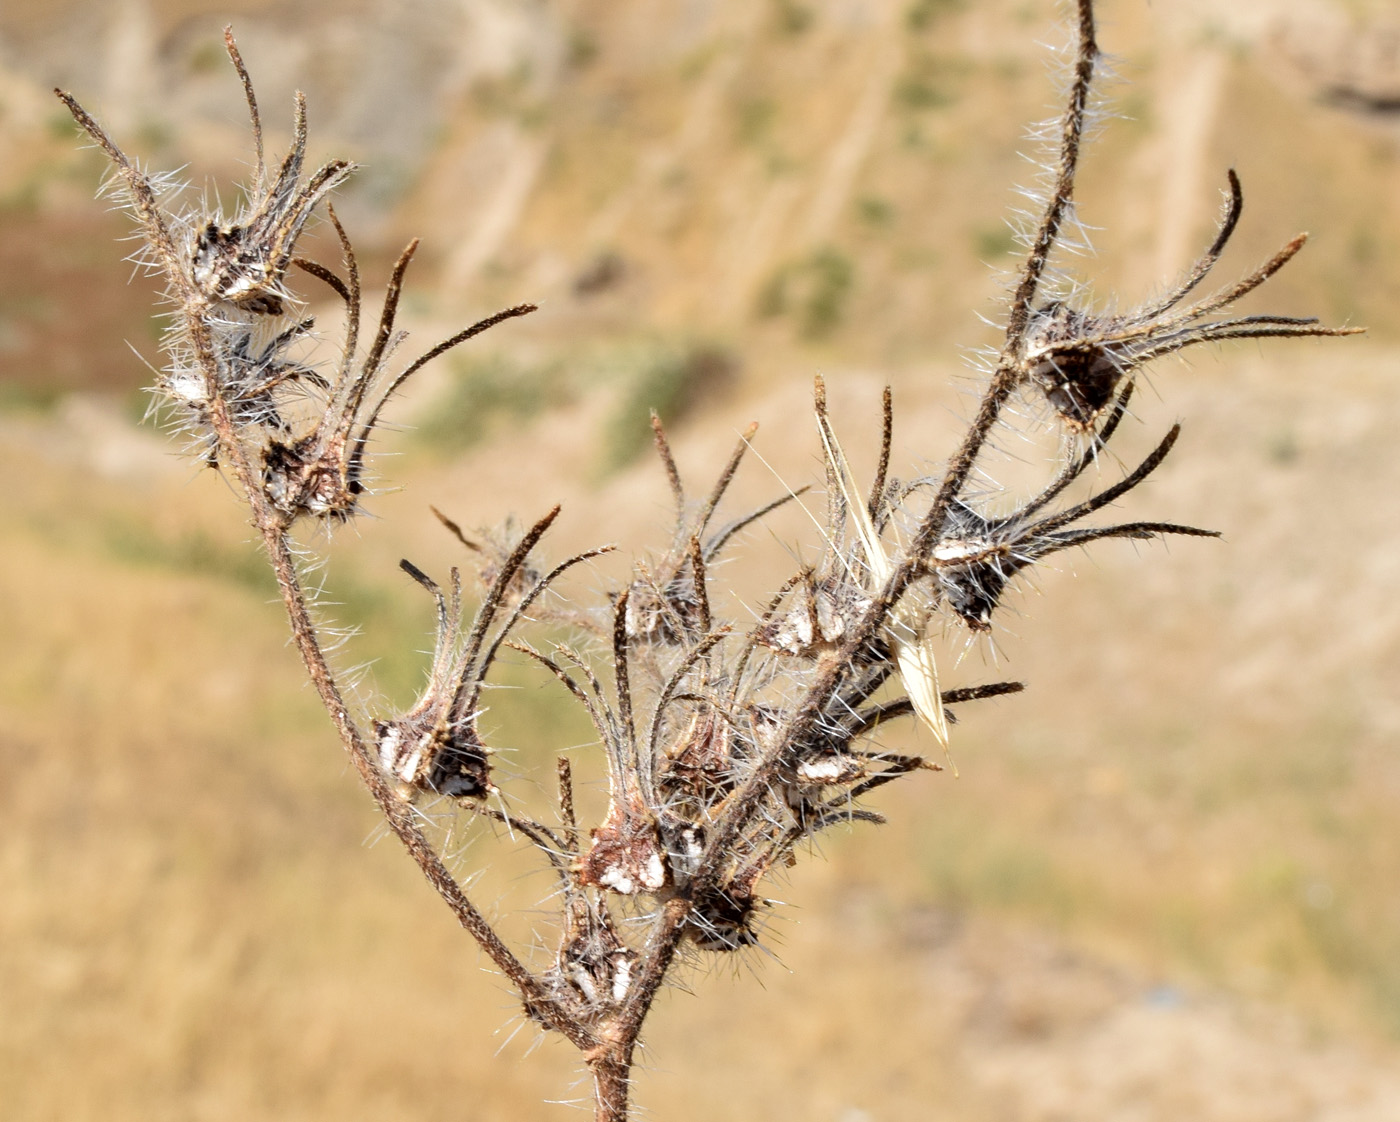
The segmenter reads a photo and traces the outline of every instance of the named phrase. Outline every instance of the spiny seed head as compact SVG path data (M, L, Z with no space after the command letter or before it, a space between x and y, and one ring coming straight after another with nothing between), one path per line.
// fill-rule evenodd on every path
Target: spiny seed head
M282 278L264 247L252 243L248 231L237 225L222 228L210 221L197 237L192 259L191 271L196 287L212 301L226 301L241 310L258 315L279 316L284 313L289 296L282 284Z
M872 600L862 588L833 573L817 582L804 581L800 588L798 601L783 614L762 625L755 634L759 643L779 653L810 659L835 651L870 606Z
M670 577L661 588L650 575L644 572L630 584L626 603L624 626L628 639L637 642L673 645L689 640L699 633L702 627L701 604L693 581L687 573L678 573Z
M339 435L323 446L318 430L293 442L269 441L263 452L263 485L268 501L289 520L305 515L339 521L348 520L355 512L364 487L357 477L358 464L351 462L346 451L347 437Z
M699 824L689 821L669 810L664 810L658 817L658 827L662 839L668 866L677 885L685 885L700 869L705 846L706 832Z
M769 903L754 895L753 886L736 880L716 888L695 901L685 928L685 936L699 949L717 952L731 952L757 945L759 941L756 929L759 906Z
M496 790L490 779L489 749L483 744L473 721L452 725L436 724L425 728L422 721L407 717L392 721L375 721L373 726L380 767L397 781L400 796L410 801L425 793L463 799L483 798Z
M669 875L655 819L641 805L625 808L613 805L606 820L591 832L592 843L579 868L579 878L582 884L608 889L629 896L644 892L655 892L664 887Z
M598 1016L620 1005L628 995L638 955L619 938L605 910L600 907L575 910L575 915L565 930L557 956L555 972L584 1002L592 1016Z
M734 786L734 777L732 773L734 735L728 721L711 706L703 706L696 709L680 729L674 740L662 748L664 767L660 783L664 791L707 804L721 797Z
M988 631L991 627L991 617L1006 586L1015 574L1031 563L1029 558L1015 555L1009 542L997 542L984 539L952 539L941 543L932 553L932 567L937 593L967 626L976 631Z
M1095 319L1062 303L1053 303L1036 315L1028 341L1023 367L1029 380L1041 389L1050 404L1067 424L1083 430L1089 430L1111 402L1129 364L1128 354L1114 351L1103 339L1114 328L1114 321Z

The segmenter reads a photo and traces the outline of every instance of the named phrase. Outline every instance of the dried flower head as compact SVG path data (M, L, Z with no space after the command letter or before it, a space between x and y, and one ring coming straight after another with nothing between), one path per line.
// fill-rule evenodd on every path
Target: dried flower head
M1088 432L1112 401L1122 381L1150 361L1197 344L1240 338L1336 336L1353 334L1357 329L1324 327L1317 319L1262 315L1221 318L1230 306L1268 280L1300 251L1308 235L1299 234L1258 269L1213 295L1183 309L1173 311L1206 278L1222 254L1238 222L1244 203L1239 177L1230 168L1227 201L1215 241L1171 294L1127 316L1095 315L1058 300L1048 302L1033 314L1019 365L1025 377L1039 387L1060 418L1071 426Z
M305 515L342 521L354 515L365 489L365 459L370 440L388 402L412 375L433 359L499 323L535 311L535 305L519 305L486 318L430 349L385 384L371 406L371 390L384 379L385 365L406 335L394 328L406 271L419 243L416 239L405 248L392 271L374 341L362 359L357 356L362 300L357 263L348 238L332 211L331 217L341 241L348 278L343 280L327 268L297 259L298 263L331 286L344 300L348 314L340 368L330 382L325 407L319 419L308 430L292 437L270 439L262 453L263 488L272 506L290 521Z
M653 412L651 419L655 448L666 472L677 511L670 550L652 566L639 562L626 599L625 631L630 640L648 643L673 644L692 641L709 630L709 610L705 595L706 569L739 533L803 493L807 488L785 495L733 521L706 538L714 514L745 456L759 425L748 426L708 495L696 510L690 510L682 481L660 418Z
M268 182L260 117L254 90L230 28L225 28L225 45L242 81L250 114L256 154L255 170L244 211L229 225L210 219L196 235L190 270L195 287L211 302L224 303L254 315L282 316L292 298L282 282L293 259L296 242L316 207L351 175L355 165L343 160L330 161L301 184L307 139L305 96L297 92L293 142L275 178Z
M942 536L926 562L939 596L967 626L978 632L990 630L992 617L1008 584L1016 575L1051 554L1105 538L1150 539L1165 535L1219 537L1219 532L1165 522L1133 522L1107 526L1071 528L1071 524L1103 508L1141 484L1167 458L1180 433L1180 425L1173 426L1151 454L1122 480L1084 501L1057 512L1036 517L1086 469L1097 451L1113 434L1125 412L1133 385L1125 385L1107 423L1098 435L1098 444L1073 459L1047 488L1009 515L991 519L963 501L950 507Z
M423 572L406 560L400 562L402 570L433 595L438 613L434 653L426 685L415 705L395 719L374 721L375 742L381 767L398 781L400 797L411 799L425 792L456 798L478 799L496 790L489 779L491 750L484 745L477 725L486 678L507 638L554 581L570 567L606 552L605 548L576 555L534 580L527 592L510 605L506 597L518 573L526 567L529 555L560 512L557 506L527 532L506 557L477 612L471 631L463 637L460 576L454 567L448 596Z

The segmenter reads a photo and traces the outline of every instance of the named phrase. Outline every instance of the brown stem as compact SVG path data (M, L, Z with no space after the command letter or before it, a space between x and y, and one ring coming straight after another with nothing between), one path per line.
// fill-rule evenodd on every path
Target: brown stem
M1077 27L1078 39L1071 92L1061 123L1060 154L1051 196L1040 224L1030 245L1020 281L1013 295L1006 334L1008 352L1018 347L1030 317L1031 308L1052 249L1056 243L1073 195L1090 88L1098 53L1092 0L1077 0Z
M299 578L287 531L289 521L269 504L222 395L215 393L211 399L211 421L222 450L249 505L255 526L262 537L282 595L296 646L314 686L356 770L390 828L465 929L517 989L530 1013L561 1033L582 1050L597 1046L597 1040L510 950L472 903L421 831L409 806L389 787L375 763L369 747L350 714L337 681L321 646ZM188 305L186 312L197 360L215 386L216 357L202 305Z
M628 1115L628 1102L630 1086L631 1047L614 1044L601 1045L589 1054L587 1062L594 1084L595 1108L595 1122L626 1122Z
M675 896L668 900L657 917L645 941L646 949L624 1005L614 1025L614 1030L618 1038L627 1042L629 1056L645 1019L658 992L676 952L685 921L691 910L691 900L685 896Z
M606 1041L584 1055L594 1080L595 1100L595 1121L600 1122L626 1122L628 1115L628 1095L633 1055L642 1025L650 1010L677 950L685 921L691 910L690 900L683 896L674 896L666 902L647 935L642 960L625 1002L612 1023L605 1031Z

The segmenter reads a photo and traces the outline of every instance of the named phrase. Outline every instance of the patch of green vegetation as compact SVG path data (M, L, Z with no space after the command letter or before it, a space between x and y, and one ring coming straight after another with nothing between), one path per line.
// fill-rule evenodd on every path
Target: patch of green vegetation
M47 169L41 169L38 173L25 177L0 198L0 221L9 220L16 220L36 214L43 197L43 178L50 173Z
M1374 228L1370 226L1360 226L1353 230L1348 246L1349 254L1352 261L1359 266L1369 266L1377 260L1381 253L1381 247Z
M186 67L191 74L207 74L222 71L228 64L228 58L224 44L217 39L209 38L201 41L193 47L186 59Z
M600 50L597 38L588 28L574 27L569 34L566 55L567 63L571 69L580 70L588 68L598 57Z
M472 97L480 111L489 116L514 119L526 128L538 127L548 119L549 105L533 91L533 71L528 61L522 61L505 75L485 77L478 80L472 88Z
M155 397L149 388L140 387L128 390L121 395L119 402L120 412L133 426L160 429L159 419L156 415L158 411L152 408Z
M340 569L327 573L320 614L334 629L349 633L351 658L365 661L376 693L385 699L385 709L409 707L423 684L430 660L434 623L432 599L399 573L400 584L379 573L368 575Z
M654 410L666 425L673 425L695 410L702 401L731 381L737 370L737 359L727 350L712 343L694 343L681 346L658 346L646 348L633 362L623 392L603 434L600 470L605 475L618 470L634 460L652 441L649 417Z
M895 207L886 199L875 196L863 196L856 201L856 213L862 224L872 229L884 229L893 223L896 214Z
M775 273L760 293L757 310L759 315L768 318L789 315L793 316L802 337L814 340L829 336L840 325L855 279L855 265L849 257L834 247L825 247L797 261L784 266Z
M275 582L262 552L250 542L228 544L217 541L200 529L187 530L174 537L163 538L154 533L149 523L113 518L100 529L102 543L111 556L127 564L167 569L191 576L205 576L235 584L266 598L275 592Z
M502 692L486 695L491 706L482 723L491 730L490 743L500 751L502 769L509 771L550 767L553 761L549 746L563 744L589 745L596 742L597 734L583 706L551 675L542 673L538 664L515 652L505 651L488 679L502 688ZM526 638L547 650L550 645L544 638L552 630L554 639L565 641L572 637L566 632L551 627L544 633L530 630ZM575 762L581 771L587 764L584 758Z
M948 107L955 103L956 97L949 91L927 76L907 72L897 80L894 93L896 102L903 108L914 111L922 111Z
M915 32L923 32L933 25L937 20L946 15L962 9L965 0L915 0L905 10L904 20L907 28Z
M910 112L921 112L951 107L959 100L959 94L954 84L966 71L967 65L964 61L920 51L912 53L903 71L895 82L893 95L896 106Z
M974 248L979 258L985 262L992 262L1009 254L1015 247L1015 239L1012 231L1003 221L990 225L978 227L973 233Z
M1014 55L1007 55L996 58L992 65L992 73L1001 81L1010 84L1017 82L1026 74L1027 68L1024 60Z
M765 95L743 99L736 107L735 131L737 140L742 144L750 146L761 145L771 136L777 115L777 104L775 100Z
M0 381L0 412L49 413L54 409L63 394L53 386L36 384L23 381L6 381ZM0 323L0 333L4 326Z
M481 358L459 359L453 364L454 383L416 428L418 441L441 454L467 450L506 425L522 426L548 408L571 403L573 391L557 361L532 366L498 354Z
M1152 103L1149 97L1142 90L1132 90L1120 100L1117 108L1119 117L1132 126L1134 132L1144 133L1151 130L1153 124Z
M722 39L716 38L702 44L680 58L678 68L678 74L682 81L689 83L702 77L713 61L728 50L733 48Z
M809 30L815 21L815 15L810 7L792 0L774 0L773 25L780 33L790 36L797 36Z
M1036 846L1011 838L971 840L953 837L940 831L940 839L923 850L923 873L930 890L942 902L958 908L1032 914L1050 922L1067 924L1083 909L1083 886L1073 883L1056 863Z
M900 141L902 147L915 151L923 151L930 147L927 136L919 123L915 121L907 123L901 132Z
M137 142L142 150L150 152L160 151L169 147L175 141L175 132L169 121L156 118L146 118L141 122L136 131Z
M72 116L64 108L50 112L45 118L44 127L51 138L60 141L69 142L73 140L77 127Z

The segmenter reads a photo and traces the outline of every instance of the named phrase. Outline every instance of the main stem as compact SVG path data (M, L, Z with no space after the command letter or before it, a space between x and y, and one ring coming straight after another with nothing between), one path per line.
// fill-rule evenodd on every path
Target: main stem
M598 1046L592 1031L579 1024L502 941L490 924L473 905L415 822L410 808L397 798L375 765L369 748L349 713L338 684L321 647L293 557L285 519L268 504L221 393L210 394L212 423L222 450L249 505L255 527L262 537L288 613L293 639L317 693L361 779L390 828L466 930L516 988L530 1012L561 1033L582 1051ZM217 389L217 361L202 306L197 304L188 313L194 348L212 389Z
M630 1074L632 1063L632 1045L604 1045L588 1058L588 1066L593 1079L595 1100L595 1122L627 1122L629 1107Z

